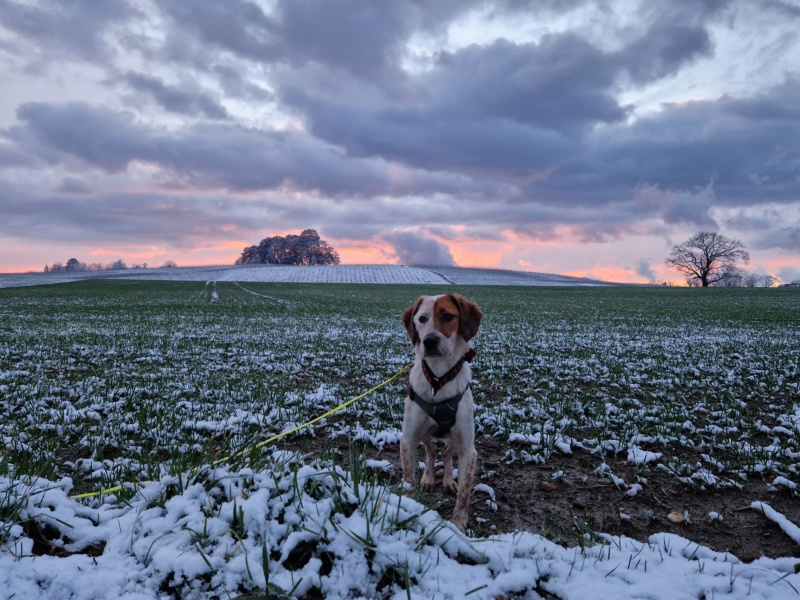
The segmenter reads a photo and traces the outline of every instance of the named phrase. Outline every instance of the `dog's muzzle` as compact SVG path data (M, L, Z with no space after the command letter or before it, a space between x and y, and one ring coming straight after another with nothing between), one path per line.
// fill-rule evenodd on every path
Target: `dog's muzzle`
M423 345L426 356L440 356L441 354L439 346L440 342L440 337L434 334L428 334L423 340Z

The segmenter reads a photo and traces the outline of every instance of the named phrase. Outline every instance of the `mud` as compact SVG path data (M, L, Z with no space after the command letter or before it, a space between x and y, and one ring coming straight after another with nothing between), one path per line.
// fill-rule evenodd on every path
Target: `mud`
M468 527L472 535L481 536L518 531L531 531L569 548L597 539L598 534L622 535L644 542L654 533L671 532L719 552L729 552L746 562L760 557L800 556L800 547L774 523L749 506L755 501L764 501L795 523L800 523L800 501L788 491L774 492L768 490L768 482L758 477L744 483L743 489L730 488L706 491L682 484L672 476L654 469L637 471L620 456L607 455L603 458L615 474L628 482L636 481L636 473L648 480L636 495L630 496L604 476L594 473L600 458L583 450L553 456L543 465L504 461L506 450L499 440L480 437L476 442L479 458L475 483L491 487L494 498L480 486L472 497ZM439 464L435 488L429 492L415 491L415 498L448 519L455 504L455 495L441 489L442 472ZM294 449L317 454L337 448L342 467L347 468L350 450L346 440L320 438L289 443ZM399 447L387 445L382 451L368 445L361 449L368 458L391 461L394 466L393 473L380 475L380 482L391 486L400 482ZM689 517L677 525L666 518L673 511ZM721 514L722 520L709 518L711 512Z

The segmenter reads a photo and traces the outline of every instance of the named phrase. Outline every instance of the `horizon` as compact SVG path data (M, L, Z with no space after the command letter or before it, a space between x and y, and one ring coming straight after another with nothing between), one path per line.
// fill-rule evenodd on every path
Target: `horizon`
M260 239L313 228L338 251L342 264L436 263L550 273L632 284L681 280L664 262L672 248L698 231L715 231L743 242L751 253L748 271L789 282L800 278L800 74L800 1L774 3L614 0L601 6L591 1L529 4L498 0L426 5L404 0L367 9L349 0L231 0L225 3L197 0L190 9L175 0L108 0L102 4L12 0L0 4L0 71L4 80L0 119L0 273L36 272L73 257L85 263L226 264Z
M62 274L68 274L89 272L150 270L163 269L215 269L228 267L232 269L241 268L276 267L317 268L340 267L409 267L423 269L449 268L471 270L493 270L513 273L517 272L538 275L547 275L569 277L573 277L577 279L593 279L580 276L574 276L561 273L552 273L534 270L517 269L493 266L485 266L450 264L416 264L394 263L342 263L334 265L302 265L267 263L250 263L242 265L231 263L185 264L175 264L167 266L166 264L151 265L146 263L129 265L126 263L124 268L114 270L111 266L115 260L110 263L100 264L100 269L89 268L84 270L58 272ZM50 271L34 270L11 272L0 272L0 275L50 275ZM57 264L65 265L60 261L45 265L49 268ZM596 280L605 283L628 283L602 280ZM91 266L83 261L79 261L86 266Z

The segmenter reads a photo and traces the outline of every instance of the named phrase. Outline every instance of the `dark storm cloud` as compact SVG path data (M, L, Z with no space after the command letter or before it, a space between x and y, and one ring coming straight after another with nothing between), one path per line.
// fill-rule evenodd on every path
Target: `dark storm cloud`
M401 264L454 266L455 262L447 246L434 239L413 232L397 231L383 235L383 240L391 245Z
M226 119L230 117L225 108L201 91L197 90L194 86L187 86L188 89L166 84L157 78L138 73L129 73L123 76L122 80L135 90L151 97L161 106L169 112L198 116L204 116L211 119Z

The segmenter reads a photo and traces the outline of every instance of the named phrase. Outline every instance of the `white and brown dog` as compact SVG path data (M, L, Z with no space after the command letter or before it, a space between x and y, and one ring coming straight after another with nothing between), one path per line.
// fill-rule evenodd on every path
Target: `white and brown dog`
M415 358L410 372L400 448L403 480L413 488L416 484L418 446L421 442L425 449L425 466L421 482L421 489L431 489L434 483L434 438L448 438L443 453L443 487L458 493L451 521L462 530L466 526L477 458L474 442L474 407L471 389L471 370L469 364L475 354L469 342L477 334L483 314L478 306L457 294L435 296L422 296L403 312L403 322L414 346ZM458 456L458 485L453 481L453 453Z

